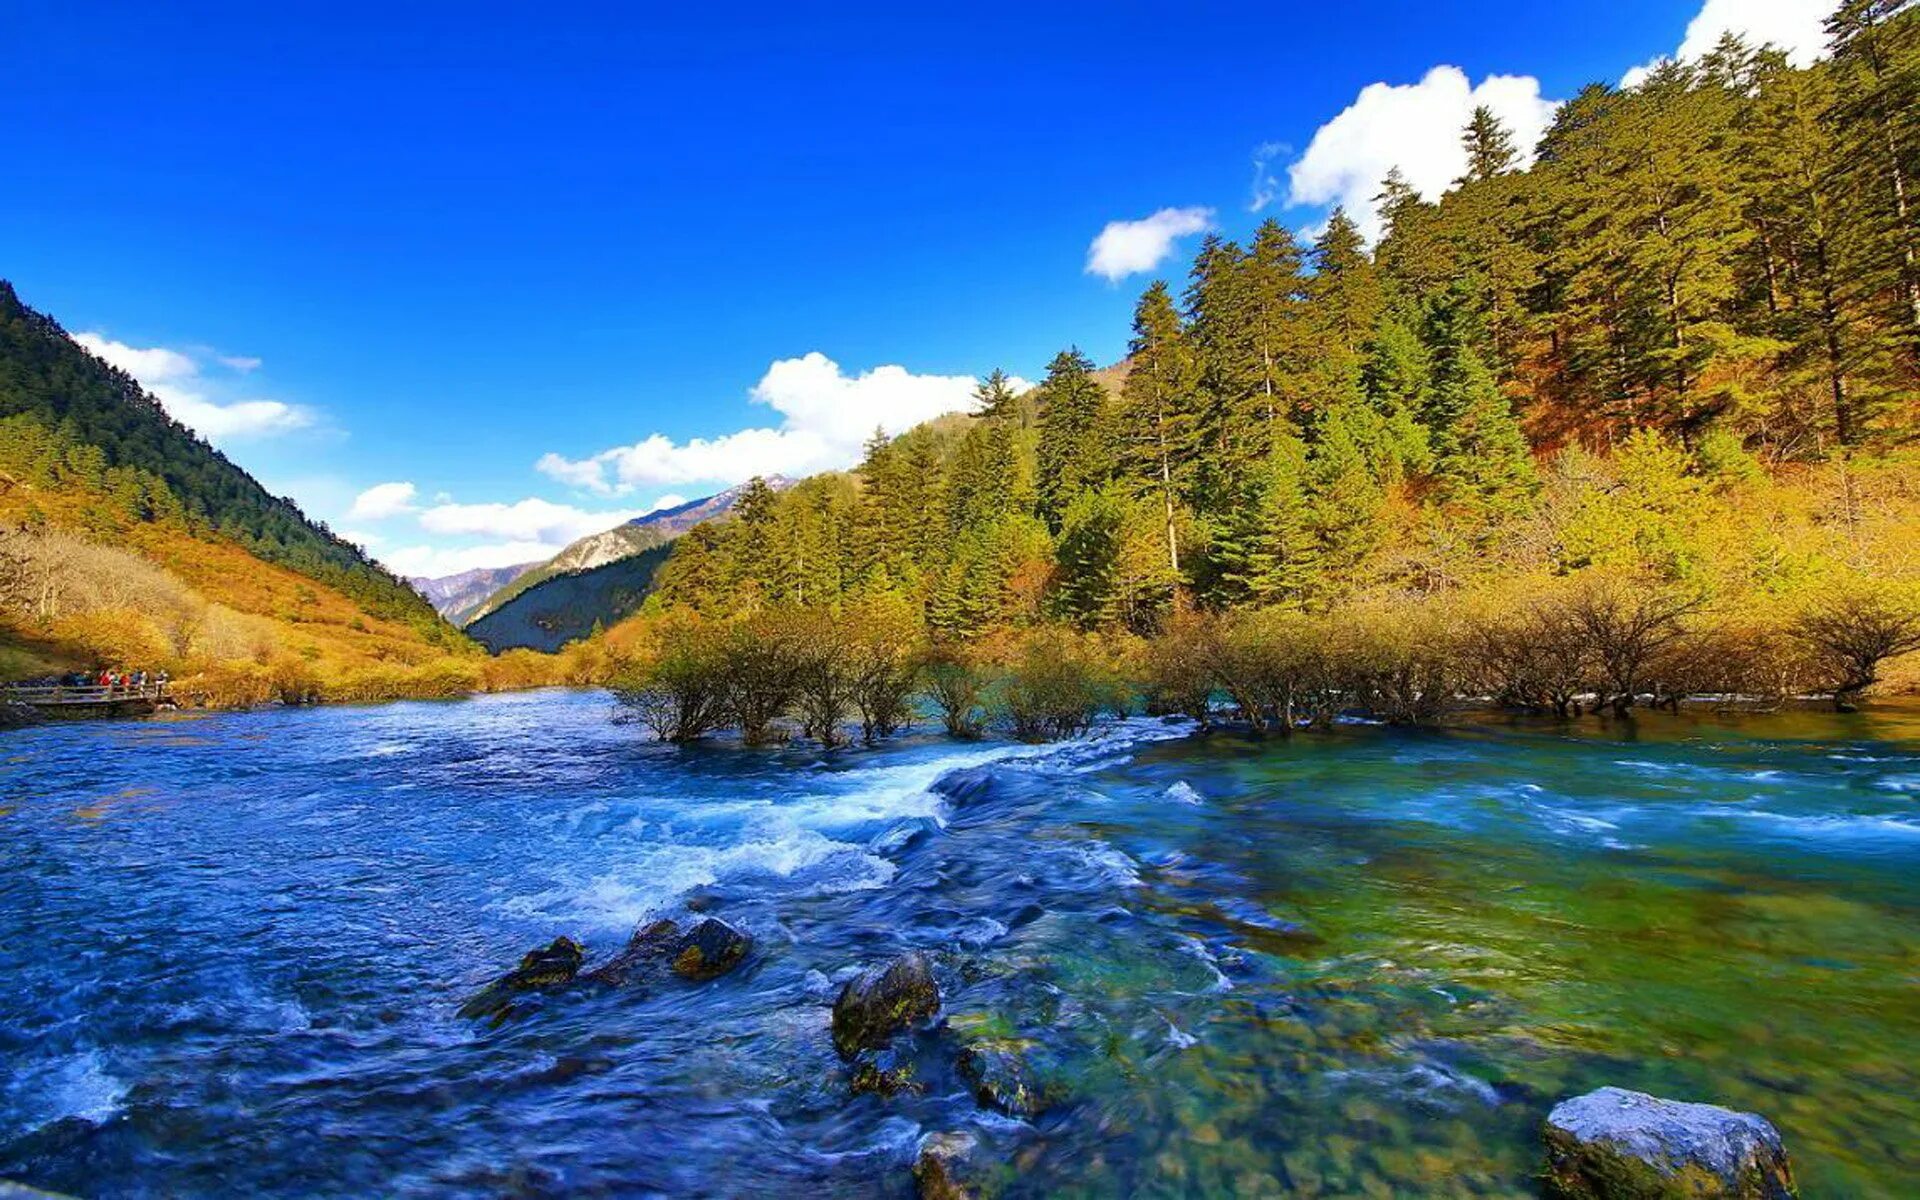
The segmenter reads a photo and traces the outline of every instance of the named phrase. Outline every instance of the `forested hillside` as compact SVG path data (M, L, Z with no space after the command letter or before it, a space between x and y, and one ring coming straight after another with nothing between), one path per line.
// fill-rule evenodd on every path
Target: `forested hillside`
M1429 720L1462 694L1563 714L1702 694L1853 699L1920 643L1920 221L1909 200L1920 159L1920 11L1850 2L1834 18L1831 57L1806 70L1731 39L1696 64L1667 63L1631 90L1592 85L1563 107L1529 160L1485 108L1461 132L1469 169L1434 203L1390 175L1379 198L1386 231L1373 248L1337 209L1307 244L1271 220L1244 244L1210 236L1183 280L1153 282L1138 299L1127 360L1105 371L1069 347L1025 395L997 372L980 387L975 414L873 439L858 470L746 494L731 524L698 528L677 542L646 613L612 641L659 648L628 673L628 697L673 737L731 722L757 736L782 712L824 739L835 708L923 646L920 672L955 729L973 728L990 680L1006 720L1028 734L1072 729L1088 717L1116 671L1165 708L1208 716L1208 698L1224 692L1255 727L1361 709L1389 720ZM913 631L872 644L872 612L908 613Z
M261 485L178 423L129 377L94 358L0 282L0 674L11 677L68 669L170 669L186 690L216 703L241 703L275 696L292 701L461 693L485 681L478 650L444 622L415 591Z
M736 524L686 537L661 576L662 598L718 614L768 602L805 603L879 589L914 595L934 633L962 634L1042 618L1152 633L1185 597L1205 610L1268 605L1319 609L1360 592L1440 593L1527 571L1562 575L1598 564L1706 586L1713 570L1748 572L1739 585L1778 591L1844 570L1905 572L1911 554L1870 535L1905 500L1920 378L1920 216L1906 204L1920 153L1920 12L1880 20L1873 5L1849 5L1836 19L1832 59L1798 71L1776 53L1728 41L1697 65L1668 64L1631 91L1594 85L1563 107L1527 169L1506 130L1484 109L1462 133L1471 168L1437 204L1389 177L1381 200L1388 230L1370 252L1350 218L1337 210L1309 246L1270 221L1246 245L1211 237L1181 283L1153 283L1139 299L1123 384L1105 388L1084 355L1063 350L1033 394L1015 397L997 375L981 389L978 418L874 442L855 477L824 477L742 507ZM1736 568L1718 527L1776 502L1795 511L1751 533L1780 540ZM1901 501L1864 501L1891 486Z
M0 447L0 469L49 485L59 478L112 497L127 513L140 519L179 521L195 532L218 534L260 557L332 585L378 613L431 629L439 620L422 597L356 548L307 518L291 501L276 497L174 419L130 377L87 353L51 318L22 304L11 285L0 279L0 420L5 431Z

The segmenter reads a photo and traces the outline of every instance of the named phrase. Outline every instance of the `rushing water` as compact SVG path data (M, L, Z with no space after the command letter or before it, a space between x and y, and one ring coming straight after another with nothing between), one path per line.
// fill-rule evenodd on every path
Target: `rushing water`
M666 750L611 722L603 695L549 692L477 700L50 727L9 735L0 772L0 1176L91 1196L903 1194L922 1132L976 1131L1014 1194L1530 1195L1539 1120L1555 1099L1609 1083L1765 1112L1783 1129L1809 1197L1914 1195L1920 1167L1920 714L1640 719L1637 725L1478 723L1440 734L1358 727L1262 743L1141 720L1049 750L914 737L875 752ZM567 932L605 955L648 913L693 902L751 931L758 943L747 965L715 983L554 996L498 1031L456 1019L461 1001L525 950ZM836 983L858 967L915 946L936 952L950 1029L919 1034L925 1094L852 1098L827 1034ZM1060 1102L1029 1124L982 1112L943 1064L959 1029L1027 1037Z

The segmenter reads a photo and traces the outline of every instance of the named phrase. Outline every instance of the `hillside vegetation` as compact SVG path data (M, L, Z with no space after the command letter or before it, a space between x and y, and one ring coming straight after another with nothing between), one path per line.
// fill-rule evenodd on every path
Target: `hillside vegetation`
M1209 237L1180 287L1157 281L1139 299L1126 369L1102 374L1075 349L1059 353L1038 389L1016 396L998 373L981 388L977 416L874 439L858 471L744 495L734 521L680 538L641 620L672 631L889 602L912 614L918 640L951 657L1017 662L1070 630L1104 668L1163 678L1172 638L1281 659L1302 646L1393 663L1405 695L1483 693L1550 711L1597 703L1611 713L1682 691L1855 696L1920 639L1920 455L1920 216L1907 203L1920 162L1920 13L1852 3L1835 15L1832 58L1804 71L1731 39L1697 64L1667 64L1631 91L1592 86L1562 108L1527 169L1494 115L1481 109L1462 133L1470 169L1437 204L1390 176L1380 199L1388 228L1373 250L1338 210L1309 247L1271 220L1245 245ZM1361 708L1380 695L1367 668L1334 691ZM1301 659L1286 686L1307 687ZM1384 706L1417 716L1429 703ZM1543 681L1549 659L1568 677Z
M89 355L0 283L0 674L22 677L72 669L167 669L189 697L219 704L461 694L488 683L488 663L476 647L441 620L416 592L259 484L180 425L131 379Z

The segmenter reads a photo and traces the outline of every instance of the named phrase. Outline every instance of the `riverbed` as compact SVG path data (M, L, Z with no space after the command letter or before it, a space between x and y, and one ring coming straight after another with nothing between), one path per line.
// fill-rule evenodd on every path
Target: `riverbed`
M1 1177L87 1196L911 1195L914 1146L931 1131L974 1132L1012 1195L1531 1196L1541 1118L1555 1101L1606 1083L1762 1112L1782 1129L1808 1196L1911 1196L1920 1159L1920 709L1734 717L1699 714L1563 724L1484 717L1437 733L1362 726L1264 741L1136 718L1053 748L910 734L876 750L667 748L616 722L604 693L549 691L477 699L63 725L17 731L0 744ZM547 996L499 1029L457 1018L460 1003L531 948L566 933L603 958L644 918L692 906L751 932L753 955L719 981ZM945 991L947 1027L918 1034L923 1093L853 1097L827 1028L834 991L854 971L909 948L929 951ZM959 1032L985 1030L1029 1044L1051 1106L1026 1120L983 1109L942 1062Z

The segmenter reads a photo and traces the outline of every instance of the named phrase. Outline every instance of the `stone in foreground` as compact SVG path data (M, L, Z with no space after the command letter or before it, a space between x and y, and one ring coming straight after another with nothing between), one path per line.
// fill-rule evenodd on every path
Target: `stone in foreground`
M936 1132L922 1137L913 1170L918 1196L923 1200L972 1200L977 1190L968 1183L973 1160L979 1148L977 1139L971 1134L963 1132Z
M528 952L517 968L496 980L464 1005L458 1014L464 1019L489 1018L497 1024L512 1016L519 996L529 992L550 991L568 986L573 982L585 958L582 946L563 935L546 947Z
M1780 1133L1764 1118L1711 1105L1673 1101L1608 1086L1558 1104L1548 1118L1544 1133L1547 1148L1546 1195L1564 1200L1790 1200L1797 1195Z
M981 1039L963 1046L957 1061L958 1071L971 1087L978 1103L1014 1117L1033 1117L1044 1111L1054 1101L1051 1092L1038 1078L1028 1055L1030 1044L1017 1039Z
M860 1051L883 1049L898 1030L936 1015L940 1004L939 991L926 956L915 951L868 970L846 984L834 1004L831 1035L840 1056L850 1059Z

